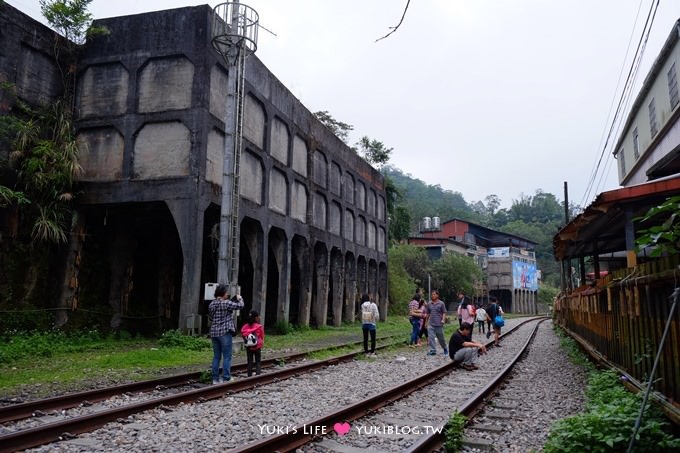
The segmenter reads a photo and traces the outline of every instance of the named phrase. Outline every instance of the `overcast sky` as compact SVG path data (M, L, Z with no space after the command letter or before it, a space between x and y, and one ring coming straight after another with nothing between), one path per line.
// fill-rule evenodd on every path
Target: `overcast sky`
M538 188L563 199L563 183L568 181L570 202L589 204L598 192L619 187L610 144L590 195L584 198L595 163L601 155L614 112L652 0L412 0L400 29L386 39L375 42L399 22L408 0L243 0L260 14L260 24L277 36L260 29L257 56L310 111L328 110L336 119L354 126L351 143L366 135L394 149L390 163L413 177L463 194L467 202L482 200L489 194L499 195L505 208L522 194L533 195ZM680 14L680 0L660 0L635 86L635 95ZM207 3L187 0L94 0L89 7L95 19ZM38 0L7 0L11 5L42 21Z

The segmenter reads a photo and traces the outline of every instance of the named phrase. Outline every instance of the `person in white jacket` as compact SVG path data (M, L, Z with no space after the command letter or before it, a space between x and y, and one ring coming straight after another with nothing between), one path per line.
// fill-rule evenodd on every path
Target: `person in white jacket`
M485 333L485 325L487 318L487 314L483 307L479 307L476 312L476 320L478 324L478 333L483 334L481 333Z
M379 317L379 313L377 305L371 301L367 293L361 296L361 315L362 323L363 343L364 353L368 356L375 356L376 340L376 324ZM371 340L371 350L368 349L368 341L369 333Z

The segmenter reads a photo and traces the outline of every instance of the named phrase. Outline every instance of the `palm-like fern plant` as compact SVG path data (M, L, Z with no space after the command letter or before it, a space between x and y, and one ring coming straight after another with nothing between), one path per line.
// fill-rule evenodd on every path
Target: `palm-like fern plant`
M64 243L67 239L66 229L70 202L73 198L72 188L75 179L80 170L78 162L78 149L68 102L62 99L47 105L41 111L33 112L29 119L19 123L14 150L10 156L10 162L17 172L19 189L31 203L30 210L33 223L31 236L33 240L57 243Z

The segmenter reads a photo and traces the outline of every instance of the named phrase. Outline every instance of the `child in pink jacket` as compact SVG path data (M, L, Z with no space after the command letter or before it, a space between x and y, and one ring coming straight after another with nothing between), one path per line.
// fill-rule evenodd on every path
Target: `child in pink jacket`
M252 377L253 365L255 365L255 371L256 375L260 375L261 371L261 350L263 346L264 336L264 329L260 322L260 317L258 312L254 310L251 310L246 323L241 327L241 334L243 338L246 349L247 357L247 375Z

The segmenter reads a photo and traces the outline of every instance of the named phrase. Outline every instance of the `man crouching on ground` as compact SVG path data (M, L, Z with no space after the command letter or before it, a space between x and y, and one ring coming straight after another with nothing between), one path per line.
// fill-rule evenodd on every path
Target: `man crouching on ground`
M464 369L472 371L480 368L475 364L477 363L478 355L486 353L486 349L484 345L477 342L473 342L471 337L473 326L467 322L463 322L458 330L452 336L449 342L449 355L456 365L461 365Z

